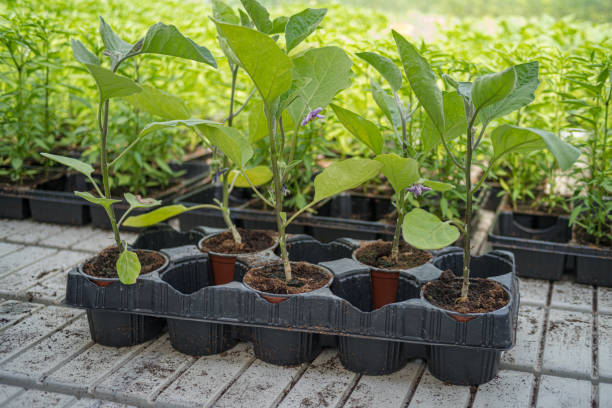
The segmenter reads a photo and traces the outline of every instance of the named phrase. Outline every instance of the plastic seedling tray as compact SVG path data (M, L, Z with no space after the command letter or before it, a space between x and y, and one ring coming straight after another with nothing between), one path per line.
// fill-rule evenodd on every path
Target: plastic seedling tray
M577 282L602 286L612 286L612 249L579 245L571 242L572 235L568 217L560 216L542 216L530 214L516 214L510 211L500 211L487 236L494 249L508 250L514 253L516 262L516 269L519 276L552 280L559 280L564 272L575 271Z
M105 287L98 286L77 268L69 271L65 304L88 309L88 314L109 313L123 317L122 330L131 323L134 315L167 320L173 346L180 351L194 355L214 354L224 351L240 340L251 340L257 357L274 364L296 364L314 359L324 345L338 344L342 363L350 370L371 374L384 374L398 370L411 358L426 358L431 372L440 379L457 384L479 384L490 380L498 371L501 352L514 346L519 296L512 255L501 250L473 259L472 268L474 277L489 277L501 283L510 294L510 303L503 308L490 313L470 315L470 321L456 321L455 313L436 308L421 297L421 288L425 283L438 277L442 270L450 269L459 274L462 261L462 249L452 247L436 253L432 262L401 273L397 302L372 311L369 269L349 258L357 242L341 238L326 245L306 235L292 236L288 246L291 260L317 263L335 274L331 287L293 297L278 304L269 303L240 282L242 277L250 267L279 259L276 254L268 252L257 256L240 256L237 260L233 282L213 287L208 257L192 244L161 250L170 260L169 266L161 272L141 276L135 285L125 286L117 282ZM135 324L130 340L143 340L147 323L141 318ZM92 333L113 328L91 326ZM155 320L149 324L159 326L159 321Z

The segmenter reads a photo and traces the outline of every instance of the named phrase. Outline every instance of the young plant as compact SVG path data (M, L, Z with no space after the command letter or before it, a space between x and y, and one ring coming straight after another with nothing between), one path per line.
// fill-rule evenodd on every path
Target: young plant
M393 31L393 36L398 48L405 72L413 92L423 107L436 132L436 143L442 143L447 154L464 174L467 206L463 222L452 221L454 225L464 233L463 281L461 295L458 301L467 301L469 286L471 252L470 248L472 231L471 222L473 196L482 186L493 166L508 153L523 153L548 148L555 157L561 169L566 170L576 161L580 153L576 148L564 142L552 133L543 130L519 127L514 125L502 124L491 131L490 135L493 152L486 163L481 163L485 171L476 183L472 184L471 172L474 161L474 153L485 135L485 131L492 122L530 103L535 97L534 93L539 83L538 74L538 63L534 62L513 66L501 72L478 76L471 82L458 82L447 75L443 77L456 91L443 93L438 86L437 79L428 62L420 55L415 47L397 32ZM455 152L451 150L449 141L461 135L453 129L457 128L465 129L464 148ZM463 159L458 158L458 154L463 154ZM410 237L406 239L412 244Z
M382 166L379 162L365 159L351 159L333 163L314 179L315 194L311 202L289 216L284 210L285 183L289 169L299 164L294 161L295 145L299 132L299 126L314 120L335 95L350 84L350 64L345 63L348 58L340 48L334 47L317 48L292 56L288 55L294 48L314 31L326 13L325 9L307 9L275 24L263 6L254 0L243 0L242 4L258 30L214 19L219 35L237 62L252 80L262 101L263 118L266 124L270 160L273 176L273 192L269 198L260 197L274 209L285 277L287 283L293 279L286 244L286 228L297 217L320 201L346 190L357 186L375 176ZM294 122L294 131L287 145L283 119L286 111ZM274 39L268 35L277 32L285 33L285 50L281 49Z
M98 125L100 137L100 166L103 188L99 187L92 175L94 168L88 164L73 158L44 153L42 155L83 173L96 190L92 193L88 192L75 192L76 195L90 202L104 207L111 224L116 245L121 253L116 263L117 273L123 284L134 284L142 268L136 254L128 249L127 243L121 239L119 228L131 211L137 208L146 208L161 205L159 201L152 199L143 199L126 192L124 196L129 205L129 209L117 223L112 205L122 201L112 198L110 189L111 181L109 170L123 154L134 145L130 145L112 161L107 154L110 100L119 97L124 97L148 91L130 79L116 74L121 64L129 58L148 53L173 56L189 59L216 67L216 62L208 50L196 44L188 38L183 36L174 26L169 26L159 23L149 28L145 36L134 44L128 43L115 34L109 25L101 17L100 34L106 49L104 53L110 60L110 69L103 67L97 57L93 54L78 40L72 39L72 48L75 59L84 65L95 81L98 89Z
M398 92L402 88L403 78L400 69L388 58L373 52L363 52L356 55L368 63L380 73L392 89L392 96L373 80L371 80L371 89L374 99L389 122L398 141L400 155L394 153L382 154L385 143L382 132L376 124L353 112L336 105L332 105L335 114L347 130L372 150L376 160L383 164L382 171L394 190L393 200L397 213L396 226L390 256L392 261L398 262L400 241L402 233L420 237L419 249L437 249L449 245L458 239L459 233L449 222L442 223L436 216L418 208L408 212L412 194L415 201L427 190L447 191L454 187L449 184L422 179L419 170L420 166L413 143L411 127L407 126L418 107L411 111L405 110Z

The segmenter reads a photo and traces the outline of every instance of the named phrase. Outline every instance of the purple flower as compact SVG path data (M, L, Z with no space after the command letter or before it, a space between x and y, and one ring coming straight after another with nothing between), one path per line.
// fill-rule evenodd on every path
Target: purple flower
M287 196L290 192L290 191L286 186L285 184L282 185L282 189L281 191L283 195L283 196Z
M228 171L228 168L222 168L224 169L217 170L214 175L213 178L213 183L217 183L219 180L221 175Z
M413 186L406 188L406 191L414 193L413 194L415 199L416 198L417 198L425 192L427 191L431 191L432 189L421 184L414 184Z
M308 113L307 115L301 123L302 126L305 126L310 122L316 118L323 119L324 117L325 116L319 114L324 109L319 107Z

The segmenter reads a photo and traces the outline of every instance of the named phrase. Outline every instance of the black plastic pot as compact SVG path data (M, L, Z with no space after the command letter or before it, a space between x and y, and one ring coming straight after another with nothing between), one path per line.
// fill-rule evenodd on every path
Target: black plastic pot
M33 191L29 202L32 218L37 221L68 225L87 225L90 221L89 205L81 198L74 195L74 191L87 191L87 183L83 175L73 173L56 180L51 181L41 185L39 189Z
M411 358L426 358L434 375L456 384L476 384L489 379L497 369L500 352L513 347L517 318L519 295L511 254L497 251L473 259L472 268L474 277L489 277L501 283L510 294L510 304L498 311L476 316L466 322L456 321L450 312L436 308L420 297L420 289L426 283L437 278L444 269L456 270L461 265L462 251L459 247L437 252L433 261L409 272L401 272L398 301L371 312L369 269L347 258L355 247L355 241L343 239L324 245L305 235L292 237L288 243L291 260L318 263L334 273L334 281L331 287L292 297L278 304L269 303L239 281L253 265L260 265L262 260L237 259L235 280L225 285L213 286L207 256L191 245L162 250L170 259L170 265L165 271L141 276L136 284L129 287L117 284L101 288L77 270L68 272L66 303L73 306L108 312L135 312L154 317L188 321L170 323L171 338L175 347L190 354L200 355L227 349L237 340L253 341L257 355L267 361L282 365L312 360L323 345L339 345L343 363L351 370L371 374L384 374L399 369Z
M0 185L0 218L22 219L30 217L31 213L30 206L30 199L34 193L42 186L49 182L55 181L64 177L65 172L61 171L49 170L50 173L42 180L35 184L29 186L9 185Z
M88 309L87 314L91 337L94 342L102 345L116 347L125 347L143 343L156 337L163 331L166 326L166 318L162 318L132 313L116 312L104 310ZM95 278L84 273L79 266L75 271L84 277L94 284L103 293L108 287L120 287L125 286L119 282L118 278ZM138 286L140 286L141 280L140 276L135 285L126 286L131 293L138 294ZM162 254L166 259L166 263L156 270L150 273L157 273L164 270L168 265L169 261L166 255Z
M572 236L567 217L556 217L520 214L516 215L509 211L500 211L497 216L496 220L488 234L488 239L492 244L493 248L511 251L515 256L517 272L518 276L551 280L559 280L564 272L575 272L577 281L581 283L603 286L612 286L612 249L578 245L571 241Z

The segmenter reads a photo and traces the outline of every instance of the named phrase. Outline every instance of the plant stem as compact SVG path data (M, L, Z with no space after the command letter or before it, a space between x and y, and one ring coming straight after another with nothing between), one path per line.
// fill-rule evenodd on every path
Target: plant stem
M109 108L109 101L108 99L103 103L99 101L98 114L98 121L100 126L101 140L100 148L101 150L101 168L104 190L104 198L111 199L108 167L106 146L107 142ZM117 247L121 250L123 249L117 224L112 206L105 207L105 208L109 217ZM104 112L102 120L101 118L103 109Z
M270 111L269 107L265 105L265 113L268 124L269 142L270 146L271 160L274 181L275 205L275 210L277 225L279 236L278 241L281 251L281 256L283 263L285 278L287 282L291 281L292 277L291 267L286 246L286 238L284 216L282 215L283 211L283 198L281 182L278 166L278 160L276 146L276 118Z
M403 220L405 215L403 206L404 202L404 192L403 190L397 193L397 200L396 207L398 214L397 222L395 230L394 236L391 253L391 261L397 261L399 256L399 247L401 235Z
M472 196L471 175L470 173L472 161L472 137L473 139L472 129L473 119L468 125L467 133L466 156L466 160L464 166L464 172L466 191L466 207L464 227L465 232L464 237L463 278L460 301L467 301L467 299L469 288L469 282L471 253L471 230ZM484 124L483 128L482 132L484 132Z

